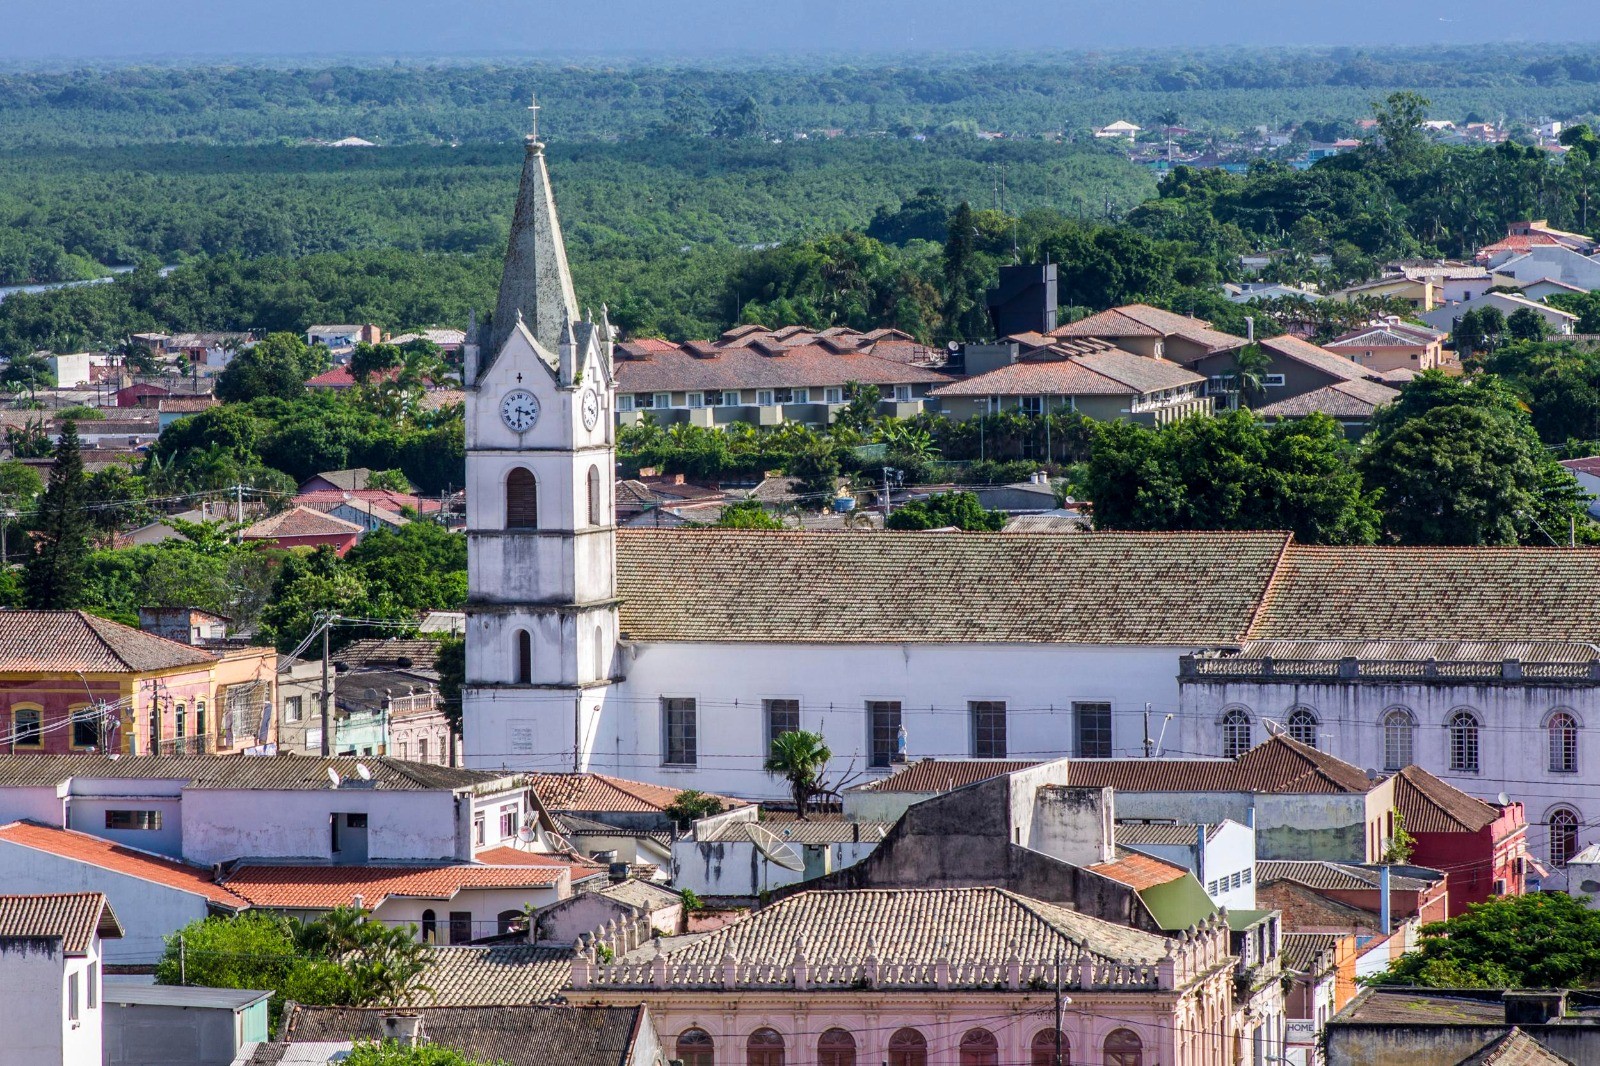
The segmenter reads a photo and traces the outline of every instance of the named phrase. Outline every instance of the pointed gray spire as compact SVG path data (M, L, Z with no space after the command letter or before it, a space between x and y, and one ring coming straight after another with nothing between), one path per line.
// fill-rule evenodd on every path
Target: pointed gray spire
M577 318L577 305L541 142L530 135L502 276L485 363L492 362L514 328L519 314L537 341L551 356L557 353L566 325Z

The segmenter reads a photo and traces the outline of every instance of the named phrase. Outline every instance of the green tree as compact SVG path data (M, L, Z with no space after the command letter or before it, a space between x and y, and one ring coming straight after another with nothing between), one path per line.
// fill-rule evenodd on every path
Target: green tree
M795 490L805 508L814 509L826 507L836 494L841 465L837 447L827 438L812 438L804 441L792 454L787 466L787 473L798 479Z
M1549 331L1548 321L1532 308L1522 307L1513 312L1506 320L1506 329L1508 337L1513 341L1536 342L1545 340Z
M402 365L403 355L398 347L385 344L374 345L364 342L357 345L351 356L349 368L352 377L359 383L366 384L373 375L397 368Z
M341 1061L346 1066L504 1066L503 1062L473 1059L453 1049L437 1044L403 1045L395 1041L358 1041Z
M1373 109L1384 152L1389 159L1398 164L1414 163L1426 145L1423 129L1430 103L1428 99L1413 91L1397 91L1389 95L1385 101L1372 103Z
M886 528L897 530L927 530L953 527L965 531L998 531L1004 527L1006 519L1004 512L983 509L976 493L958 491L931 495L926 501L912 501L896 508L886 521Z
M796 805L799 820L806 820L809 802L823 790L823 774L833 754L821 734L802 730L783 732L772 739L769 752L763 766L768 775L785 779Z
M460 733L462 728L461 693L465 678L465 641L457 636L441 640L434 667L439 674L439 699L453 733Z
M226 403L242 402L262 397L297 398L305 393L304 382L314 374L306 372L313 364L311 350L299 334L275 331L253 347L235 355L217 379L216 396Z
M677 794L672 802L663 809L663 813L668 817L681 829L687 829L693 821L721 812L723 808L720 798L697 790L686 790Z
M838 411L835 424L866 435L879 418L879 407L882 397L881 390L875 385L849 380L844 387L845 405Z
M1567 530L1569 516L1588 526L1575 480L1545 450L1520 399L1499 378L1485 374L1458 379L1430 370L1405 386L1399 399L1378 412L1359 466L1368 488L1377 491L1386 533L1403 544L1502 545L1553 542L1556 531Z
M725 529L766 530L780 530L786 528L781 519L766 510L760 501L755 499L744 499L727 505L712 526Z
M1271 366L1271 359L1259 345L1249 344L1240 349L1235 356L1233 371L1233 386L1241 406L1256 407L1266 399L1266 378Z
M385 489L401 493L410 494L416 491L402 470L394 469L373 471L369 477L367 483L367 489Z
M1495 898L1469 906L1463 915L1424 926L1419 944L1374 979L1376 983L1463 988L1590 988L1600 985L1600 911L1590 910L1585 900L1560 892Z
M12 460L0 462L0 500L24 502L29 501L44 491L44 483L38 473L31 467L26 464Z
M46 490L40 500L35 520L35 547L26 564L26 586L30 605L38 609L72 609L82 604L90 528L87 487L76 424L67 421L62 426Z

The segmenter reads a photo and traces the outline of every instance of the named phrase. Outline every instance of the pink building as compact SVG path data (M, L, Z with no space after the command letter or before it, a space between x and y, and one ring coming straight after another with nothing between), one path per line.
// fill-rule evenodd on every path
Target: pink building
M1212 918L1174 937L1139 931L998 888L810 891L785 898L742 921L689 942L671 938L603 945L617 952L615 961L601 964L593 947L575 961L569 1001L576 1004L649 1005L667 1056L697 1066L1054 1066L1059 1034L1062 1063L1103 1063L1107 1066L1221 1066L1234 1060L1233 965L1226 922ZM1053 1020L1057 983L1065 996L1059 1032Z

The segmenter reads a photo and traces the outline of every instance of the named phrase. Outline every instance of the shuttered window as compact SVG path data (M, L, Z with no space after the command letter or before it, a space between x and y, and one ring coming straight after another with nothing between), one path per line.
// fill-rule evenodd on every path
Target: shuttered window
M532 471L519 467L511 471L506 482L506 528L511 529L525 528L530 529L538 527L537 496L537 483Z

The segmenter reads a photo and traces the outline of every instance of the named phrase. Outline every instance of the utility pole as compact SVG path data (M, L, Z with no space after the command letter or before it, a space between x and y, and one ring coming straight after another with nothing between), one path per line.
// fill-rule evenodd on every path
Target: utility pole
M1063 1010L1062 981L1061 975L1062 959L1059 950L1055 960L1054 1003L1054 1066L1064 1066L1062 1020Z
M884 491L884 513L886 520L892 512L891 497L889 478L889 467L883 467Z
M322 631L321 710L321 755L325 758L331 755L330 673L330 630L335 616L329 615L324 618Z
M236 483L235 487L236 503L236 520L239 524L243 525L242 498L242 492L243 488L242 483ZM242 529L239 535L240 542L242 543Z
M1153 742L1150 733L1150 718L1151 704L1147 702L1144 706L1143 717L1143 745L1145 757L1149 759L1152 755Z

